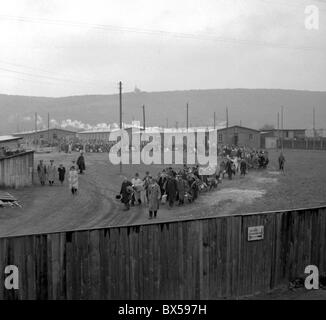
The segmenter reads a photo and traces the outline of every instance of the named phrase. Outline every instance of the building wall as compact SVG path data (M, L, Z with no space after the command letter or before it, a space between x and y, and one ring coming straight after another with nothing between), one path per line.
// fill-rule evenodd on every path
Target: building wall
M326 137L326 129L317 129L315 130L311 129L307 129L306 132L306 137L309 138L317 137L324 138Z
M306 131L304 130L292 130L292 132L290 134L290 138L296 138L301 139L306 137Z
M252 130L245 128L237 127L235 128L231 127L231 128L220 130L217 131L217 138L218 144L226 145L224 144L232 145L245 146L253 148L260 148L261 143L260 140L260 133L254 130ZM235 136L237 136L237 142L236 144L236 140Z
M266 137L265 140L265 147L263 148L270 149L276 149L277 147L277 141L278 141L276 137Z
M28 152L24 152L19 154L4 158L0 159L0 187L18 188L32 185L33 181L34 156L34 152L30 151Z
M92 141L104 142L108 143L109 141L110 135L113 133L109 131L102 131L104 132L99 131L95 131L93 132L81 132L76 134L77 138L82 142L80 143L94 142ZM130 142L131 144L132 138L132 129L130 128L124 128L124 132L125 130L127 132L129 136Z
M16 140L12 141L0 142L0 149L3 148L7 148L13 150L15 150L19 148L20 146L21 140Z
M109 141L110 133L111 132L88 132L86 133L80 133L76 136L78 137L80 141L85 142L97 140L102 141Z
M50 129L49 132L47 130L25 134L14 134L23 138L22 142L26 145L40 145L49 143L52 144L58 143L60 140L65 139L73 139L76 137L76 133L71 133L71 132L58 129Z
M278 137L282 138L282 135L284 139L293 139L295 138L302 139L306 138L306 130L286 130L286 129L282 131L283 130L279 130L275 129L268 132L264 132L264 136L273 137Z

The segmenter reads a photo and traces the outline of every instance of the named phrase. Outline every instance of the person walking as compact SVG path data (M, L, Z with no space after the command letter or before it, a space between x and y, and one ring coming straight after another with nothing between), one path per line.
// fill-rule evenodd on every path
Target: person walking
M143 204L142 203L141 198L141 194L144 190L144 186L143 188L144 182L139 178L139 174L137 173L136 172L134 179L133 177L132 182L131 180L134 190L134 201L138 202L139 205Z
M242 158L240 162L240 174L241 176L245 176L247 171L247 164L244 158Z
M69 187L71 191L72 195L76 195L78 190L79 185L78 181L79 179L77 170L75 166L76 165L72 165L72 166L69 171Z
M85 160L82 150L80 154L80 155L77 160L77 165L79 169L79 173L82 174L84 173L82 172L86 170L85 162Z
M284 170L285 158L283 154L283 152L281 152L279 158L278 157L279 166L279 170L284 173Z
M228 176L229 180L232 180L232 176L233 172L232 167L232 163L231 159L228 159L225 166L225 170Z
M157 213L159 209L159 204L161 197L161 193L160 188L158 184L155 179L151 178L150 179L150 183L148 187L149 208L149 219L155 218L157 217Z
M132 183L126 178L128 177L124 177L124 179L122 183L120 192L121 198L121 202L125 205L124 210L125 211L129 210L130 208L130 203L132 195Z
M199 189L198 182L198 178L194 176L190 179L190 187L192 198L192 202L194 202L198 197Z
M146 174L144 178L143 179L144 186L145 196L145 200L147 204L149 203L148 188L150 184L151 177L149 171L146 171Z
M177 175L177 185L178 201L178 205L180 206L184 205L185 191L186 188L185 181L182 177L181 175Z
M165 188L167 196L167 199L169 203L169 209L171 209L173 207L177 192L177 183L175 178L174 175L170 175L172 176L169 176L166 182L166 186Z
M163 169L161 174L159 174L158 183L160 187L161 195L162 197L165 194L166 190L167 189L165 189L168 176L167 177L166 171L167 170Z
M40 161L37 167L37 171L40 182L43 187L45 184L45 183L47 172L46 166L43 164L43 160L40 160Z
M58 170L59 176L59 180L61 183L62 185L64 181L65 180L65 176L66 170L64 166L62 165L64 164L60 164Z
M47 168L47 173L48 181L50 186L53 186L55 178L56 172L56 168L54 164L54 160L50 160L50 164Z

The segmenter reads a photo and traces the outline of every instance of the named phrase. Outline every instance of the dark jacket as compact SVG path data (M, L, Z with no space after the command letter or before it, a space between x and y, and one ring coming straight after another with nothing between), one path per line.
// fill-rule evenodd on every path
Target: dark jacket
M175 199L178 188L177 187L177 182L175 178L173 178L169 177L166 183L165 190L166 188L166 193L169 199Z
M129 181L124 181L122 184L120 193L122 197L120 202L127 203L131 200L131 193L132 183Z
M84 170L86 169L85 164L85 160L83 155L80 155L77 160L77 164L80 170Z
M59 167L58 169L59 175L59 179L60 181L64 181L66 171L65 167Z

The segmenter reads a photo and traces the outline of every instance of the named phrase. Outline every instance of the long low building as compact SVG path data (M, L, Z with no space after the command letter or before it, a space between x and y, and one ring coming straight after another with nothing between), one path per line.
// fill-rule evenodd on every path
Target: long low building
M14 133L13 136L19 137L23 138L22 143L28 147L38 145L36 146L49 145L55 145L59 144L62 140L68 141L72 140L76 138L77 132L59 128L49 128L51 129L46 129L34 131Z
M224 145L245 146L258 149L260 146L260 131L253 129L240 126L232 126L227 128L200 127L185 129L187 128L168 128L150 127L145 130L139 129L135 129L131 132L132 128L125 129L129 134L145 134L149 135L154 134L161 134L161 141L168 140L172 137L185 136L191 132L196 134L200 133L211 134L215 132L217 136L217 145ZM119 128L111 131L89 131L79 132L77 136L82 143L85 143L97 141L104 141L108 142L111 134L115 131L119 131Z
M302 139L306 138L306 129L270 129L268 130L263 130L261 133L266 137L273 137L287 139Z
M246 146L252 148L259 149L261 144L260 139L260 131L253 129L236 125L225 128L217 130L217 141L219 145L232 145L242 147Z
M15 149L15 150L20 148L22 138L11 135L7 135L3 136L0 136L0 158L3 152L4 154L6 150L11 150Z
M261 133L261 144L262 148L271 149L275 149L280 145L280 141L282 140L286 141L287 140L303 140L307 138L307 130L305 129L271 129L267 130L262 130Z
M173 137L184 136L192 132L197 133L201 132L204 133L213 132L217 129L203 127L197 128L189 128L189 131L185 128L169 128L153 127L149 127L145 129L139 128L123 128L128 133L132 140L132 136L139 135L159 135L163 142L165 137L165 139L169 139ZM78 139L83 143L98 141L99 142L101 141L108 142L112 133L120 131L120 129L112 129L114 130L96 131L84 131L77 134Z

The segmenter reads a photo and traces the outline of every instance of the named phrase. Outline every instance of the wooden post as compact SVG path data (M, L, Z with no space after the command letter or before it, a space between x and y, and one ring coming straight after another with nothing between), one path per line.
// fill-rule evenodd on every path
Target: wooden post
M277 116L277 152L279 148L280 132L280 115L278 111Z
M120 132L122 135L122 83L120 80L119 85L119 107L120 123ZM122 151L121 149L121 153L120 170L120 174L122 171Z
M48 112L48 143L50 143L50 115Z
M282 147L282 153L284 149L284 106L282 106L281 109L282 113L281 114L281 119L282 135L282 144L281 149Z
M145 110L145 105L143 105L142 109L143 107L143 128L145 132L146 129L146 125Z
M187 102L186 109L186 124L187 130L188 132L189 124L189 105Z

